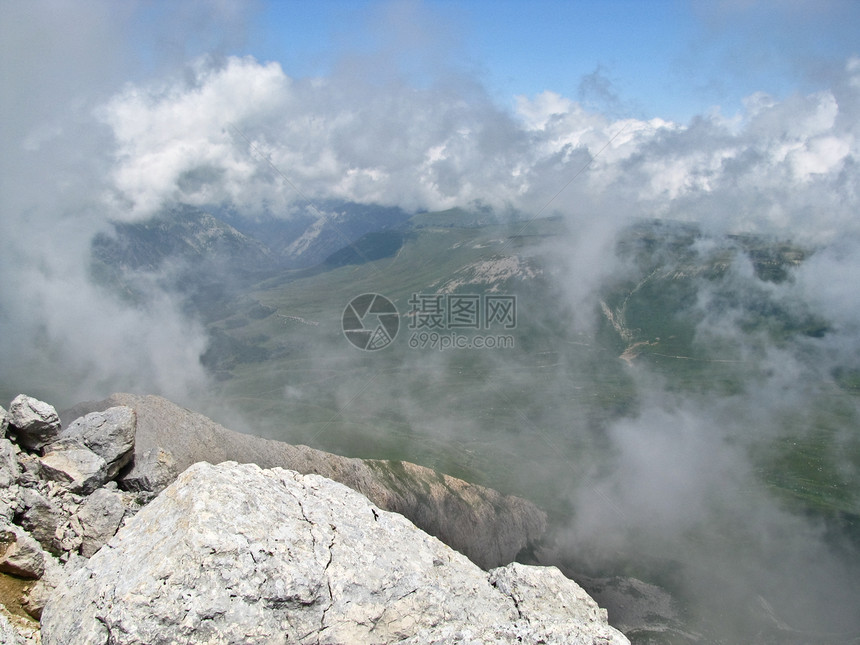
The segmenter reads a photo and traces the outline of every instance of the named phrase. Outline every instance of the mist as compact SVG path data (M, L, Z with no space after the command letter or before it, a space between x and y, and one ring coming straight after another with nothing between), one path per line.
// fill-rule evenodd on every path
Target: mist
M197 36L206 47L214 47L229 20L239 13L225 4L221 14L199 4L187 3L173 10L142 3L91 2L81 6L63 2L5 3L2 8L2 149L0 215L0 344L3 396L7 399L19 391L30 391L63 406L113 390L149 390L184 399L206 387L207 378L198 361L208 341L201 327L182 313L175 295L155 289L142 307L133 308L92 282L90 272L90 243L95 234L109 230L109 222L128 218L127 201L116 192L111 178L117 155L115 135L99 115L102 105L128 81L155 72L166 73L175 67L175 56L152 58L141 53L176 16L182 17L189 43ZM138 21L149 23L148 34Z
M241 4L42 3L2 5L2 113L0 192L0 392L7 401L22 391L62 407L122 390L162 395L247 431L373 457L412 458L552 505L554 528L543 558L591 576L629 573L658 580L683 596L696 625L730 643L772 627L787 640L855 640L859 635L860 555L848 528L859 512L856 426L839 422L858 418L857 396L837 398L836 373L856 371L860 345L860 57L827 68L828 88L774 96L752 91L737 114L714 109L684 122L636 115L600 67L581 81L577 98L548 91L500 106L474 71L456 63L462 35L420 4L389 4L372 17L381 44L375 51L343 51L327 76L291 77L279 63L241 54L254 10ZM219 385L200 361L214 339L163 267L137 275L138 298L130 300L92 279L93 236L113 233L113 222L143 222L178 205L231 212L248 220L291 219L328 200L400 208L412 213L458 207L490 210L515 233L549 215L562 219L564 232L529 252L553 307L522 312L531 330L590 347L550 363L522 354L346 356L337 327L344 303L319 297L323 331L334 329L336 340L306 332L309 360L293 373L259 376L296 406L327 405L339 413L307 434L293 433L281 417L257 425L229 401L214 401ZM647 276L620 243L632 224L655 219L699 226L688 253L703 263L730 256L720 278L694 278L695 297L685 304L692 354L626 362L592 340L607 327L600 303L610 289L633 292ZM810 512L776 492L763 471L776 446L814 438L830 396L843 415L827 427L826 468L852 492L851 518ZM761 277L738 235L792 244L804 254L779 281ZM725 363L731 384L671 382L672 361ZM749 319L761 302L790 321L812 321L824 331L809 334L758 328ZM373 445L331 432L347 413L364 421L384 418ZM612 380L618 410L600 418L585 395L602 387ZM499 411L513 392L524 393L517 413L504 419ZM364 286L376 289L388 266L383 262ZM682 270L669 255L659 271ZM466 373L452 393L451 373ZM723 610L738 621L716 619Z

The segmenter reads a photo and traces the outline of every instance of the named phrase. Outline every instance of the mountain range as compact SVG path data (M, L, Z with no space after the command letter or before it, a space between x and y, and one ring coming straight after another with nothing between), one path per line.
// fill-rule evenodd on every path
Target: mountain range
M405 460L536 502L550 517L548 542L531 556L580 576L630 575L669 588L695 614L737 557L759 559L758 532L759 524L785 513L820 526L827 545L851 561L860 546L860 492L852 475L860 470L860 440L850 431L860 420L858 365L852 356L827 353L836 332L831 321L795 294L795 275L819 250L790 240L747 233L715 236L694 222L637 219L624 228L597 263L613 268L585 290L566 264L571 229L564 218L504 219L479 209L410 214L394 209L331 203L295 218L247 220L221 211L179 207L137 224L115 224L113 233L93 239L92 272L106 287L142 303L153 280L181 297L187 312L205 327L210 343L200 359L213 379L209 399L196 405L209 416L253 434L355 457ZM341 327L345 307L360 294L383 294L401 315L393 342L377 352L353 348ZM482 308L488 296L514 298L515 324L427 327L427 301L447 306L458 298ZM785 622L794 601L776 569L749 583L749 593L727 612L746 611L767 594L769 610L743 620L742 634ZM581 531L592 505L617 509L613 540L582 538L572 548L569 533ZM634 492L665 480L666 510L652 497L640 502ZM726 633L715 612L695 618L695 631ZM653 527L662 512L685 528ZM698 562L718 557L721 563L705 576ZM824 615L843 605L822 601L821 608L803 610ZM770 547L796 553L788 537ZM491 349L475 349L478 336L497 344ZM442 348L442 336L469 349ZM606 553L602 544L624 545ZM796 633L787 642L804 642Z

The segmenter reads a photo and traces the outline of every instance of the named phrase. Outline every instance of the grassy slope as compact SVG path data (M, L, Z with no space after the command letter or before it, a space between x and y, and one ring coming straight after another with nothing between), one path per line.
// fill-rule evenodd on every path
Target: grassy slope
M565 323L546 302L553 297L551 287L539 278L524 282L516 278L501 286L500 292L518 295L519 326L514 332L514 350L448 351L409 348L409 299L412 293L433 293L466 266L504 254L528 255L556 223L540 222L522 232L535 237L508 242L510 230L499 227L472 228L426 227L410 234L395 257L359 265L351 265L297 279L285 274L260 284L245 296L247 309L258 303L275 313L257 321L240 311L212 326L251 346L264 337L268 359L235 364L221 382L218 397L242 410L251 424L268 436L360 456L412 460L476 481L550 501L556 484L539 475L524 476L521 459L575 463L597 438L591 436L599 419L633 397L623 367L605 347L565 337ZM352 297L365 292L381 293L394 301L401 315L401 329L394 343L382 351L365 353L349 346L340 329L341 312ZM562 399L578 405L582 418L567 419L555 402ZM482 285L462 286L460 292L480 292Z
M740 355L737 346L714 339L705 348L695 342L693 332L701 314L694 305L702 281L718 286L737 248L703 258L691 251L696 231L641 233L624 251L638 254L640 277L609 286L603 298L612 310L621 311L629 336L624 338L604 318L595 339L570 335L551 283L540 277L524 282L515 279L501 285L501 292L517 294L520 316L513 350L439 352L409 349L408 300L413 292L433 292L468 265L502 255L528 256L561 224L549 220L537 222L512 241L514 229L497 226L458 228L443 214L421 214L396 256L312 274L283 274L259 284L244 295L242 308L212 325L257 352L263 346L266 356L236 362L224 376L217 395L244 412L250 424L268 436L360 456L413 460L465 478L529 496L564 513L563 485L548 474L564 467L574 482L603 447L602 429L608 419L635 411L637 396L620 355L633 344L631 359L645 364L665 378L669 389L726 396L738 393L761 377L759 365ZM755 448L762 479L784 496L821 510L852 514L859 512L853 483L839 479L826 451L836 428L856 422L856 406L850 389L822 385L841 405L824 404L805 415L787 414L793 427ZM365 353L350 347L340 331L340 318L346 302L363 292L381 293L393 300L402 316L398 340L383 351ZM756 326L768 328L771 337L793 337L821 324L816 320L789 320L785 312L773 309L751 314ZM761 270L780 275L780 257L798 254L787 246L782 255L762 252L760 241L749 256L765 258ZM523 461L547 465L524 474ZM251 311L274 312L253 317Z

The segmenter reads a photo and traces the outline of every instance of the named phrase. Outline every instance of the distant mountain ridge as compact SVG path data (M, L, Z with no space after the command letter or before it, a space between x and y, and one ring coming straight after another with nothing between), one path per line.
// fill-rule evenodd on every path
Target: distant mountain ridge
M142 222L114 222L112 234L100 233L92 240L92 252L95 259L107 264L134 270L157 270L167 261L183 261L188 263L213 262L218 257L228 257L232 265L248 269L256 269L272 265L277 259L270 249L258 240L242 233L229 224L202 210L187 206L179 206Z
M334 253L347 248L366 234L401 227L410 215L398 208L335 202L327 202L312 211L306 209L286 219L270 215L259 218L248 218L225 212L211 211L187 205L176 205L142 222L113 222L113 231L96 235L91 244L92 257L102 275L122 271L162 271L168 265L214 271L225 268L231 271L258 273L284 269L302 269L321 264Z
M220 217L223 221L249 237L261 241L283 268L308 268L324 262L330 255L349 246L363 236L369 233L399 228L406 224L411 214L399 208L361 204L331 200L327 200L313 206L307 206L288 217L269 215L255 218L243 217L233 214L225 214Z

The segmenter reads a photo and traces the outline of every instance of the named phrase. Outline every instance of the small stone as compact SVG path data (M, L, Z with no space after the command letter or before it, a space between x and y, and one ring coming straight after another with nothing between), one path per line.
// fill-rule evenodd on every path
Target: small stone
M82 536L83 529L77 516L72 516L66 524L58 528L56 533L55 538L64 554L68 552L77 552L81 547L83 540Z
M19 489L17 483L5 488L0 487L0 523L4 522L11 523L14 516L18 509L19 503L17 497Z
M9 412L9 424L15 428L19 445L27 449L37 451L57 438L61 430L61 425L59 417L53 406L34 398L21 394L11 402Z

